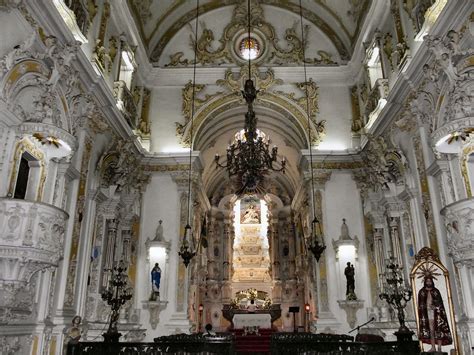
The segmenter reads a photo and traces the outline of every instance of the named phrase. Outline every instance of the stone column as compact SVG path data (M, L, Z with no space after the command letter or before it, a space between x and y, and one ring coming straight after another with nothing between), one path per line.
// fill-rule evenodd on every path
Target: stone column
M389 217L390 238L391 242L392 252L394 258L398 264L398 265L403 266L404 264L402 259L402 255L399 232L399 217Z
M319 318L318 323L321 327L328 326L337 326L338 323L330 309L330 304L328 288L328 284L335 275L331 276L329 271L333 267L335 260L334 255L329 255L327 248L323 253L318 263L310 251L309 256L313 262L313 266L317 271L317 286L316 288L318 297L317 302L317 315ZM307 186L308 192L308 196L312 196L312 199L315 206L316 216L321 224L321 232L322 230L325 245L329 245L333 237L326 234L325 225L326 220L325 213L325 186L331 175L331 171L327 170L314 172L314 197L312 195L312 189L310 180ZM313 216L311 209L309 222L311 223Z
M207 275L209 280L216 280L218 277L218 275L215 275L216 264L216 260L215 252L215 248L219 248L216 242L216 235L215 237L216 229L216 219L215 214L211 211L209 219L209 223L210 229L209 227L207 236L208 240L208 244L207 253L208 257L207 266ZM217 249L220 255L222 252L221 250Z
M232 271L233 245L234 237L232 212L226 211L223 222L223 258L222 277L223 281L222 296L222 303L230 303L232 296L231 283L232 285Z
M58 163L56 182L54 189L54 193L53 197L52 204L61 209L65 209L63 202L65 200L65 196L67 192L67 181L68 179L66 174L70 165L69 159L63 158Z
M272 255L272 263L273 277L274 281L281 279L281 273L280 254L281 256L280 247L281 249L280 243L280 239L278 233L278 218L271 218L269 225L269 230L271 243Z
M111 270L113 269L116 250L117 226L118 221L114 219L109 219L111 220L107 220L107 238L105 250L104 270ZM104 275L102 279L102 289L107 287L110 275L110 272L104 271Z
M383 242L383 229L381 228L374 228L373 234L374 238L374 250L376 266L377 267L378 275L381 275L385 270L385 262ZM382 284L382 278L378 276L378 287L381 291L383 287Z
M289 262L289 277L292 279L296 279L296 246L294 230L293 224L290 216L286 215L283 221L287 235L289 246L289 256L288 254Z
M70 217L68 221L65 235L64 252L64 257L58 268L57 279L58 277L57 288L55 306L57 310L56 316L61 318L65 316L72 318L76 312L72 308L74 301L74 287L77 259L77 251L79 242L80 218L82 219L84 197L85 193L86 173L92 147L92 143L88 135L86 124L78 128L77 136L78 148L75 154L72 158L71 163L65 174L66 178L69 182L66 186L67 190L67 199L68 203L65 208ZM59 323L62 320L58 319Z
M450 272L451 276L452 289L458 291L454 299L457 303L460 313L456 316L463 353L469 353L474 343L474 303L474 290L471 285L474 274L474 248L473 244L474 226L473 220L474 212L474 197L455 202L445 207L441 212L445 220L448 233L447 246L454 264L454 272Z

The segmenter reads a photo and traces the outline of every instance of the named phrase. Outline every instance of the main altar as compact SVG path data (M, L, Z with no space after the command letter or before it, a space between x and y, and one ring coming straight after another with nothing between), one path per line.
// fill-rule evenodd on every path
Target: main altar
M281 317L281 309L280 304L272 304L271 300L266 292L251 288L249 289L237 292L235 298L233 298L231 304L224 304L222 312L224 318L230 322L233 329L241 329L245 327L257 327L263 329L271 329L274 321L275 321Z

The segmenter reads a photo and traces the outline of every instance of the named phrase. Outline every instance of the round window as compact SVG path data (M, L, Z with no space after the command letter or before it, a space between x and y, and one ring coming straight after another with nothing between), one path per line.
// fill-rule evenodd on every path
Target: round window
M245 37L240 41L239 48L239 54L243 59L248 60L253 60L257 58L261 55L261 46L259 42L256 38L252 37Z

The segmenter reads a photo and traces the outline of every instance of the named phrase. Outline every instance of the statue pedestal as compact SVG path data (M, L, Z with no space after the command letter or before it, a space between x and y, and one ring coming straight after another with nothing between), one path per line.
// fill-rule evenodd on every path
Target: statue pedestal
M356 314L359 309L363 308L364 300L338 300L339 307L343 309L346 313L347 321L350 327L354 329L357 319Z
M151 326L153 330L156 329L157 326L159 322L159 317L160 311L164 309L168 303L168 301L160 301L159 298L155 301L142 301L143 307L146 311L147 309L149 313L149 321Z

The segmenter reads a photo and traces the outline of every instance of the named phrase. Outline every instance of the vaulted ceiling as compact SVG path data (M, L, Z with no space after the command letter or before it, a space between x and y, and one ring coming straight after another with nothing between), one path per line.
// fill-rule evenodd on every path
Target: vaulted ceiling
M159 63L164 50L175 35L196 17L196 1L186 0L128 0L128 4L140 33L142 39L152 63ZM372 0L302 0L302 13L305 21L325 34L337 49L339 57L344 61L349 61L361 27ZM279 20L288 27L291 27L300 15L299 0L252 0L252 5L259 4L265 11L272 7L276 10L286 14ZM211 18L216 22L222 21L219 11L228 7L230 13L239 5L245 7L247 2L243 0L201 0L199 11L200 20L207 23ZM216 33L216 42L220 34Z

